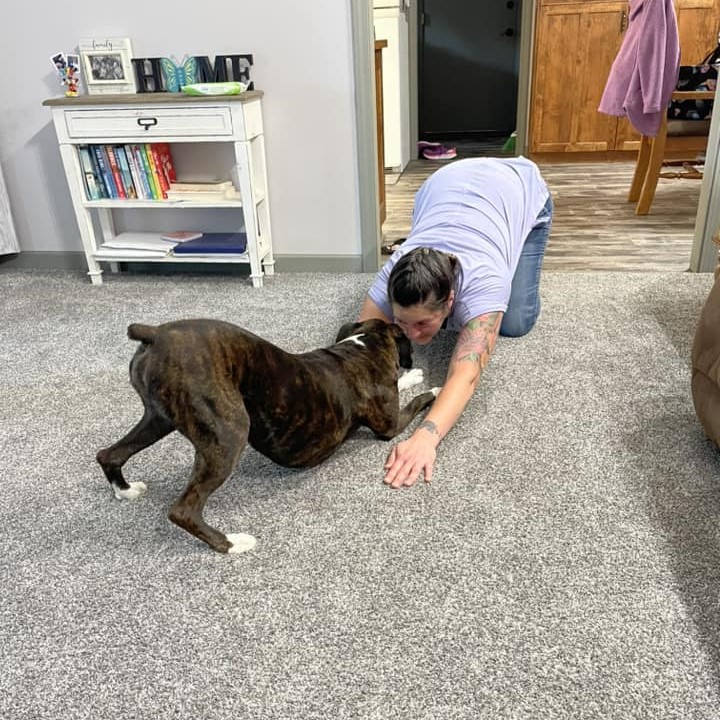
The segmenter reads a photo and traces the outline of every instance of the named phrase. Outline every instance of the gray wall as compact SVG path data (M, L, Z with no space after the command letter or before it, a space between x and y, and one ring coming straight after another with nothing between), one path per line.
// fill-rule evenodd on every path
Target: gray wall
M254 54L253 77L256 89L264 90L264 118L275 253L279 255L359 256L361 251L358 200L350 10L348 1L323 0L307 3L236 0L157 2L126 0L118 4L79 0L63 9L48 0L37 0L13 5L14 20L0 30L0 61L5 69L0 120L0 158L22 251L81 251L81 245L64 178L49 109L40 105L45 98L63 95L50 63L50 56L58 51L73 52L80 37L131 37L135 57L203 55L238 52Z

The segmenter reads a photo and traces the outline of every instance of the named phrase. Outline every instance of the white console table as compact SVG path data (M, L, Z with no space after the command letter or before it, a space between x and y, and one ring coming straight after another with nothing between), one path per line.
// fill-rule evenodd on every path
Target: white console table
M250 265L250 276L254 287L262 287L263 275L273 275L273 260L261 102L262 91L251 91L232 96L190 96L180 93L147 93L112 95L90 95L45 100L42 104L51 108L61 155L91 279L94 284L102 283L101 263L110 261L97 256L99 245L116 237L112 211L120 209L183 209L186 213L199 208L242 213L242 228L247 236L247 251L239 255L218 254L199 257L172 255L160 258L114 257L110 264L114 268L118 262L205 263L245 263ZM215 163L210 170L222 180L234 180L241 199L218 201L115 199L90 200L87 196L78 147L82 145L116 145L169 142L180 180L197 178L192 165Z

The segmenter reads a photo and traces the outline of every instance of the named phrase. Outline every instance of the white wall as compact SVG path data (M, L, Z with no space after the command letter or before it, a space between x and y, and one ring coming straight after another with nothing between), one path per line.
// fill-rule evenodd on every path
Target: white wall
M135 57L202 55L253 53L255 65L252 74L256 89L264 91L264 118L275 254L283 255L359 255L361 251L358 202L350 12L349 3L338 0L316 0L312 3L274 2L267 0L179 0L175 2L126 0L118 4L79 0L63 8L47 0L13 3L13 23L4 23L0 35L0 66L9 70L4 74L0 118L0 162L5 176L21 249L27 251L81 251L80 241L65 182L49 109L40 105L44 99L63 95L48 58L57 51L72 52L81 37L109 36L131 37Z

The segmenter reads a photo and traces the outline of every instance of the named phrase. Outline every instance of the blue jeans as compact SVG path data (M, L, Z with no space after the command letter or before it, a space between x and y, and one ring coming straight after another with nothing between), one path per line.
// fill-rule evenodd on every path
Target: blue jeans
M527 236L512 282L510 299L500 327L500 335L518 338L528 333L534 326L539 315L541 306L539 292L542 263L552 223L553 203L550 196L538 216L538 221L542 221L535 225Z

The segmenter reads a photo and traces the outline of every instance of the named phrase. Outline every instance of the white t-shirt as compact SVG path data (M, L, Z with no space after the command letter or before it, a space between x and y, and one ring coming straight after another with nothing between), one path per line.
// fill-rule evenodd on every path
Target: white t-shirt
M387 293L387 281L393 267L404 254L417 247L428 247L456 255L462 268L452 313L445 326L458 331L473 318L486 313L507 310L512 281L525 240L534 226L538 224L538 216L548 200L549 192L535 163L523 157L509 158L474 158L455 161L434 172L421 187L416 196L410 235L384 265L369 291L369 296L388 317L393 317Z

